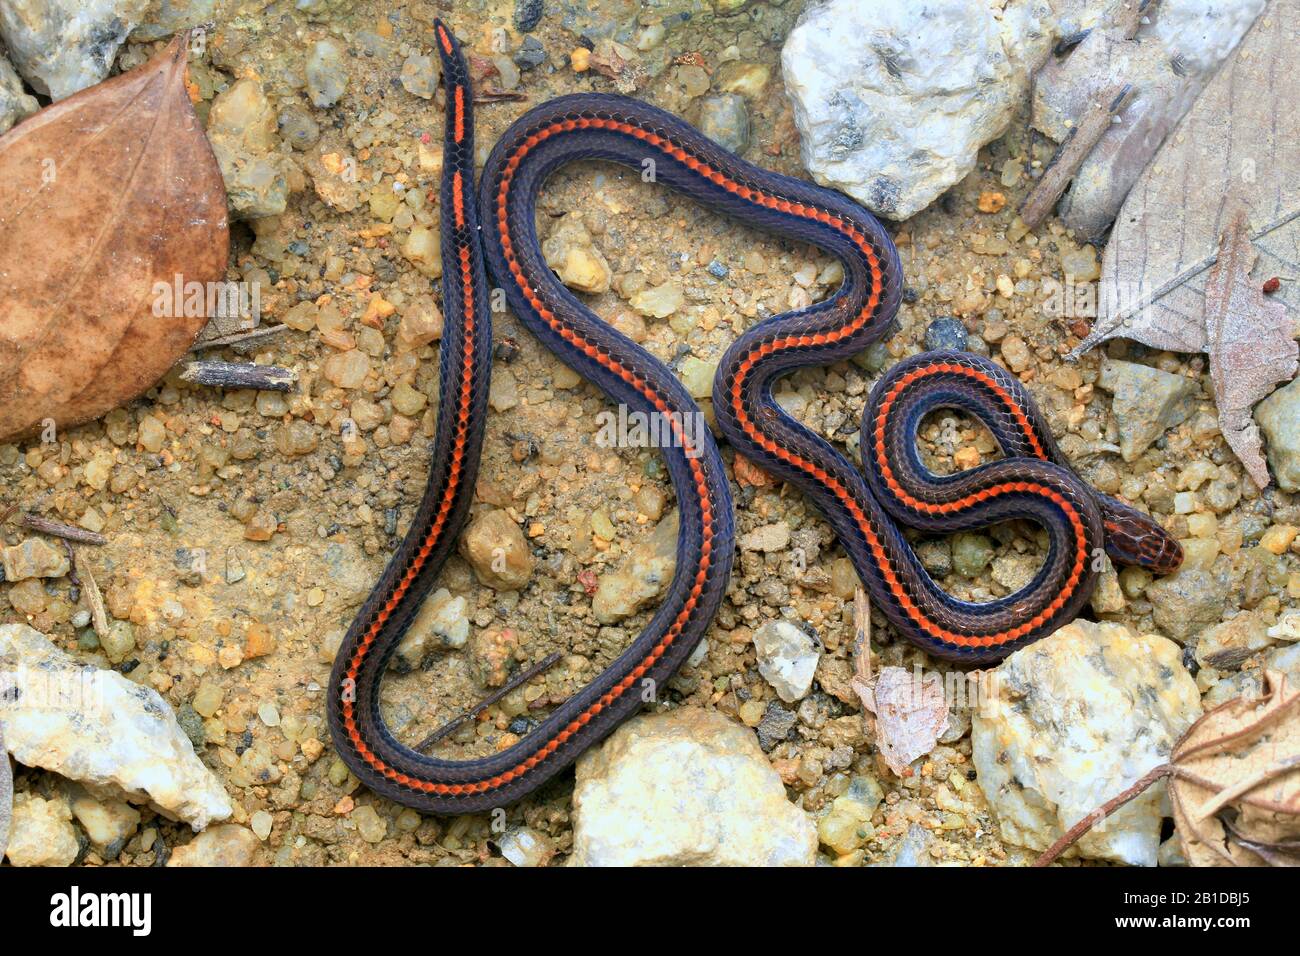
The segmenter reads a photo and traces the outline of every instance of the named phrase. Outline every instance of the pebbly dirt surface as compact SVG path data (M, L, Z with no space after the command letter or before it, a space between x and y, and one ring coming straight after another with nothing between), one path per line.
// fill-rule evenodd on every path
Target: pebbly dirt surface
M392 211L393 183L435 199L443 97L419 98L399 83L406 56L432 52L431 16L448 16L472 53L480 85L505 90L511 77L492 61L520 49L512 4L359 3L315 22L285 5L248 4L218 22L193 70L200 111L238 78L257 79L279 117L307 113L320 133L305 149L281 145L292 193L283 215L235 225L230 279L262 283L263 323L294 325L254 351L256 361L295 369L301 387L289 395L195 388L173 375L132 405L48 441L0 446L2 500L108 537L88 554L118 637L107 648L77 616L67 578L0 584L0 621L26 621L90 664L114 667L166 697L236 804L235 822L263 830L259 864L504 864L486 815L428 820L359 788L334 753L323 720L323 692L335 646L411 516L424 482L437 388L436 286L402 250L406 232L438 215L428 199ZM1029 141L1023 120L981 154L978 169L925 212L893 228L910 287L896 335L851 363L800 372L782 386L782 405L852 454L865 396L881 366L921 350L931 320L958 317L974 350L994 356L1028 383L1078 471L1100 489L1136 501L1181 537L1213 540L1236 607L1276 611L1300 592L1294 552L1264 558L1255 545L1271 526L1300 523L1290 495L1259 496L1218 434L1202 360L1111 344L1109 351L1198 381L1197 412L1131 464L1106 451L1118 434L1108 394L1096 387L1100 354L1065 362L1089 323L1043 309L1043 280L1097 276L1096 251L1073 241L1054 220L1026 233L1014 214L1051 150ZM595 620L591 585L618 569L672 511L673 491L654 451L601 447L596 438L607 400L542 348L510 313L493 317L498 353L475 514L501 508L525 535L536 565L521 591L484 587L465 558L454 556L440 578L472 635L466 648L418 653L385 686L386 714L400 739L415 742L490 692L493 647L478 635L513 631L507 667L524 668L557 651L563 659L441 745L441 756L470 756L510 745L533 717L573 693L615 658L649 620L654 602L610 624ZM849 687L854 576L827 526L798 493L743 467L735 485L739 555L727 601L707 637L707 653L672 681L667 702L713 708L755 726L776 694L758 673L751 634L776 615L811 625L825 649L814 692L796 707L797 729L768 753L794 800L816 816L857 774L876 778L887 794L860 846L825 856L846 866L891 860L912 824L928 831L930 862L993 865L1028 861L1028 851L1002 844L971 769L969 735L939 746L914 776L900 781L876 756ZM555 176L540 202L541 234L605 260L609 287L585 301L688 380L703 380L737 333L759 319L832 293L834 262L816 250L744 229L615 167L582 163ZM694 121L722 77L769 75L745 96L752 131L745 157L784 174L803 175L779 66L780 45L802 6L795 0L680 24L615 77L593 68L578 38L604 15L561 4L532 32L546 56L510 88L525 98L478 105L481 154L527 106L559 94L633 86L636 95ZM1043 552L1035 527L991 528L984 562L970 576L957 571L948 541L917 542L927 565L953 594L977 600L1009 593L1031 576ZM923 428L923 452L938 472L969 466L997 454L986 432L952 413ZM300 76L309 45L328 35L347 43L347 93L329 110L310 106ZM571 844L569 773L507 814L546 836L562 858ZM153 865L162 846L189 841L188 828L150 816L112 862L86 851L86 864ZM876 622L877 664L937 666ZM1151 631L1153 606L1137 585L1106 618ZM1197 468L1227 491L1180 514L1174 500ZM634 304L661 287L682 303L665 319L639 313ZM40 772L21 771L16 787L46 793L58 785ZM331 174L340 157L356 160L356 183ZM139 63L156 45L129 44L119 62ZM0 530L6 546L30 536L11 518ZM1252 575L1274 583L1252 596Z

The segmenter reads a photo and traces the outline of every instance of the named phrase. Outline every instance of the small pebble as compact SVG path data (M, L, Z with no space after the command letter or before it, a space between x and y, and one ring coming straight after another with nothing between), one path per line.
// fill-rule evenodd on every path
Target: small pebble
M924 342L926 350L966 350L968 339L967 331L961 321L953 317L941 316L931 321L925 330Z
M542 43L534 37L530 36L524 38L523 42L514 56L514 63L522 71L532 70L546 62L546 54Z
M303 107L294 105L284 110L278 117L278 124L281 137L294 148L301 151L308 149L318 141L320 133L319 125ZM308 250L306 246L300 243L290 243L291 252L294 245L302 245L301 251L294 251L295 255L305 256Z
M432 99L438 85L440 72L439 62L434 56L411 54L403 63L400 74L400 82L407 92L426 100Z
M312 47L305 66L305 76L308 94L313 104L320 108L331 108L347 90L348 76L345 67L347 56L346 49L339 41L327 38L316 42Z
M498 841L502 856L516 867L531 867L544 866L556 852L555 846L547 836L529 827L518 827L508 830Z
M387 823L375 810L372 806L365 805L355 809L352 813L351 817L362 839L371 844L379 844L387 835Z
M271 814L264 810L259 810L254 813L250 820L250 824L251 828L257 837L263 841L267 840L271 832L273 824L273 818Z
M749 145L751 138L751 123L747 104L743 96L733 93L723 93L709 96L703 99L700 106L699 129L713 141L734 153L743 153Z

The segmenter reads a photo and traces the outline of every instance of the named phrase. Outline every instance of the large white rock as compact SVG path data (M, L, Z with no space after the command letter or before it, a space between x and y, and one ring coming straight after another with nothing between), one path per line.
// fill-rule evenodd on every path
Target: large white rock
M99 82L106 77L121 44L147 11L151 0L5 0L0 6L0 30L14 65L36 90L58 100Z
M4 744L19 764L46 769L76 781L101 799L122 799L149 804L162 815L190 823L197 830L233 814L232 805L220 782L200 761L169 706L155 690L134 684L116 672L83 665L54 646L44 635L24 624L0 624L0 720L5 726Z
M1165 762L1176 740L1202 712L1197 685L1181 663L1181 649L1173 642L1155 635L1138 635L1120 624L1077 621L1011 656L994 671L994 690L975 713L972 723L972 755L980 784L998 820L1004 841L1039 850L1051 845L1064 831L1157 765ZM1160 783L1122 808L1078 842L1079 855L1135 865L1155 866L1159 844L1165 788Z
M880 215L902 220L919 211L973 169L979 148L1004 132L1027 89L1030 75L1045 59L1052 43L1052 6L1045 0L924 0L831 0L807 10L788 38L781 57L786 88L792 100L804 164L818 182L849 194Z
M685 707L666 713L638 716L620 727L602 746L588 751L577 764L574 798L574 845L570 866L761 866L812 865L818 843L814 824L805 812L788 801L782 781L761 750L752 731L714 711Z

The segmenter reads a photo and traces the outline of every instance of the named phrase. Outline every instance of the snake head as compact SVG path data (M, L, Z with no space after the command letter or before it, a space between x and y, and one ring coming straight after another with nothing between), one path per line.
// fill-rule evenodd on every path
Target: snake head
M1103 513L1106 550L1113 560L1123 564L1140 566L1158 574L1171 574L1178 570L1182 563L1184 555L1180 542L1147 515L1118 501L1099 495Z

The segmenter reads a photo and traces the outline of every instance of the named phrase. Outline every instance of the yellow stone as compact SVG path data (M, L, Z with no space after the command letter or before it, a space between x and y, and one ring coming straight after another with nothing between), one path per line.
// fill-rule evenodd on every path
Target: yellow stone
M609 267L592 250L571 244L567 249L564 261L560 263L557 272L562 282L567 286L582 292L595 293L607 291L610 287L611 273Z
M1280 555L1286 552L1297 537L1298 530L1295 526L1283 524L1274 524L1261 536L1260 545L1275 555Z
M382 295L376 293L371 296L366 310L361 320L363 324L376 328L381 328L385 319L396 311L396 306L384 299Z
M245 636L244 659L252 659L266 656L275 651L276 641L269 628L260 623L254 623L249 626Z
M411 229L401 249L403 256L414 265L419 272L429 278L441 278L442 272L440 238L438 231L420 224Z

